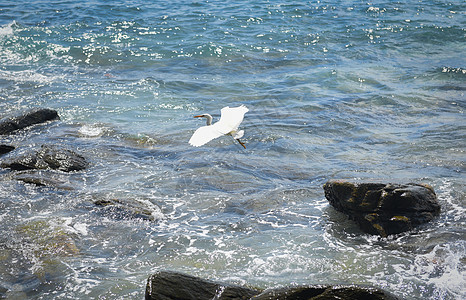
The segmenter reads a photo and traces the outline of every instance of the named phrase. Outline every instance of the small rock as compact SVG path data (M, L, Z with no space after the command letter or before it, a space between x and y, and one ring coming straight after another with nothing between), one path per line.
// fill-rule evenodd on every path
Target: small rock
M9 134L17 130L21 129L37 124L43 123L54 120L59 119L57 111L50 109L43 109L36 109L30 110L18 116L7 118L0 120L0 134Z
M0 144L0 155L2 155L10 152L14 150L16 148L13 146L8 145Z
M146 287L145 299L148 300L154 299L161 300L204 300L219 299L248 299L260 293L260 291L239 286L220 283L218 283L191 276L176 272L165 271L161 271L149 277Z
M18 180L29 184L33 184L37 186L43 186L55 188L65 190L73 190L74 188L69 184L68 180L63 180L60 175L54 171L34 170L27 170L25 171L17 172L10 177L13 179Z
M114 199L101 199L94 201L94 205L105 208L108 212L114 216L120 216L124 218L136 218L146 220L154 221L160 219L162 214L159 207L153 204L149 205L148 204L144 204L136 200L124 199L126 200Z
M416 184L412 183L406 184L360 183L358 184L345 181L329 181L324 186L325 196L334 208L344 213L357 222L362 230L371 234L377 234L383 237L390 235L408 231L419 225L430 221L440 213L440 206L433 188L427 185Z
M55 146L43 145L38 151L5 161L0 166L3 168L9 168L13 170L19 170L17 171L32 169L49 169L58 170L66 172L77 171L83 170L87 167L87 163L84 157L68 149L61 149Z

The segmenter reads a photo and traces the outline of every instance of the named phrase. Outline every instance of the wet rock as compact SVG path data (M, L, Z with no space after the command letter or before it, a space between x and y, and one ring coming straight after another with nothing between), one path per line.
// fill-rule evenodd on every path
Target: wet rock
M186 300L237 299L248 299L260 293L260 291L251 289L244 287L214 282L176 272L165 271L161 271L148 278L146 288L145 299L148 300L154 299L161 300Z
M0 144L0 155L2 155L10 152L14 150L16 148L13 146L8 145Z
M19 170L17 171L32 169L49 169L58 170L66 172L77 171L83 170L87 167L87 163L84 157L71 150L66 149L62 149L56 146L47 145L43 145L38 151L29 153L19 157L4 161L0 166L3 168L9 168L13 170Z
M329 181L324 186L325 196L333 207L346 214L352 219L356 221L362 230L371 234L377 234L383 237L390 235L408 231L419 225L430 221L440 213L440 206L438 203L436 195L432 187L425 185L411 183L407 184L361 183L353 183L345 181Z
M302 299L311 300L326 300L349 299L380 300L396 300L398 298L388 292L370 287L356 286L350 286L310 285L308 286L303 286L289 287L267 290L260 294L251 298L251 300L298 300Z
M399 298L385 291L371 287L356 286L350 285L317 285L295 286L266 290L254 289L245 287L214 282L191 276L176 272L165 271L161 271L148 278L145 297L146 300L155 299L165 300L180 299L180 300L225 299L278 300L326 300L349 299L382 300L395 300Z
M50 109L43 108L41 109L36 109L30 110L18 116L7 118L0 120L0 134L4 135L9 134L17 130L21 129L37 124L45 123L46 122L59 119L57 111Z
M162 218L162 214L159 207L153 204L144 204L139 201L135 200L125 199L127 200L113 199L100 199L95 201L94 200L94 204L100 207L105 208L106 212L110 214L115 217L129 218L133 219L134 218L153 221L157 220Z

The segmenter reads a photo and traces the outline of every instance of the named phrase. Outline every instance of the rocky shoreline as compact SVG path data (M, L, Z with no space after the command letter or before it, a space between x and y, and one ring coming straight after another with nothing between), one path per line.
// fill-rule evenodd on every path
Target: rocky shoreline
M342 180L337 181L331 180L323 186L325 196L334 209L346 214L360 226L361 232L377 235L383 238L411 230L416 227L429 222L439 215L440 209L434 189L428 185L415 183L398 184L384 183L356 183ZM343 285L293 286L269 290L263 290L214 282L171 271L160 271L148 277L145 299L398 299L393 295L377 288ZM9 178L40 186L49 186L60 189L73 189L56 179L55 174L74 172L84 172L89 166L88 160L74 149L69 149L55 145L42 145L37 149L33 149L18 155L16 146L5 144L0 139L0 168L11 170ZM45 124L61 119L56 111L49 109L34 109L15 116L0 120L0 137L12 135L26 128L40 124ZM94 201L95 206L108 211L119 211L126 217L154 221L151 211L139 203L117 199L109 199L102 197Z

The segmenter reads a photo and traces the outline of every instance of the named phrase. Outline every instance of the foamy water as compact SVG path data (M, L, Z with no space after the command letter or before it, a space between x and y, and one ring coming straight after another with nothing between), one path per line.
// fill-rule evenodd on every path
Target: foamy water
M0 143L16 145L17 150L2 158L18 155L45 144L57 144L81 153L89 162L89 169L78 173L41 172L59 183L57 187L40 187L17 180L12 172L0 170L0 230L0 294L10 299L142 298L147 277L157 270L174 270L209 279L251 285L264 288L294 284L359 284L377 286L406 299L465 299L465 265L464 112L465 102L464 17L465 5L460 1L409 3L373 2L361 3L250 1L229 1L150 3L145 1L48 3L36 0L25 4L0 0L0 116L35 107L56 108L62 120L1 137ZM331 179L392 182L423 182L434 187L443 211L436 220L408 233L383 239L363 234L347 217L335 211L323 196L322 184ZM221 107L245 104L249 109L243 122L245 149L229 137L221 137L198 149L186 143L196 128L205 124L192 116L208 112L218 120ZM93 204L101 200L128 203L148 210L151 220Z

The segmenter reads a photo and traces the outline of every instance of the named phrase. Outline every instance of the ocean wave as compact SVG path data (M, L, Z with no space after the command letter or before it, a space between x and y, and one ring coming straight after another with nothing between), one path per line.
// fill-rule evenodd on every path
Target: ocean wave
M32 82L42 84L49 84L53 82L60 81L64 79L65 75L61 74L43 73L36 71L31 70L13 71L8 71L0 70L0 79L11 81L18 83Z
M13 35L14 31L14 27L15 28L17 24L16 21L12 21L11 23L4 25L0 27L0 39L3 36Z

